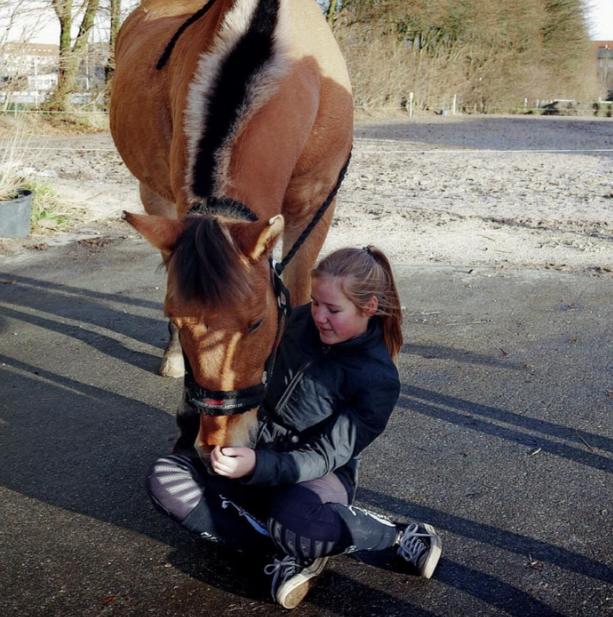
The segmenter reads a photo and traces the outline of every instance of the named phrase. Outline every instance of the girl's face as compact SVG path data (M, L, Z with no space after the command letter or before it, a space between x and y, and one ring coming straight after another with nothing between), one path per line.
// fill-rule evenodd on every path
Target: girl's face
M361 311L345 294L342 289L342 278L325 275L312 279L312 295L311 312L315 324L319 332L320 338L324 344L331 345L355 338L367 330L369 317L376 311L376 304L372 312Z

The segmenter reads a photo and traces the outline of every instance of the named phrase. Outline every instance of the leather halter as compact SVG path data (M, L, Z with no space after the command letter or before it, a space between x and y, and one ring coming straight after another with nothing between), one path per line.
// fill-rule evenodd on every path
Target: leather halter
M229 391L217 391L209 390L199 385L194 378L192 369L187 356L183 353L185 364L184 394L186 402L201 414L211 416L224 416L240 414L259 406L265 398L268 382L273 373L277 351L285 325L285 321L290 311L290 304L289 291L285 286L281 278L277 265L273 260L269 259L271 275L271 282L277 301L277 330L272 350L266 361L261 383L241 389Z

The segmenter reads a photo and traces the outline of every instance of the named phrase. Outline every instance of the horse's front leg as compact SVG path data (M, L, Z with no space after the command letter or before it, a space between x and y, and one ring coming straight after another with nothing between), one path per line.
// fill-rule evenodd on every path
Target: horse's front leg
M169 331L169 341L164 353L159 371L160 375L167 377L180 378L184 376L185 372L184 360L181 345L179 338L179 331L176 325L170 320L168 325Z
M182 351L178 335L178 328L169 320L169 341L165 350L159 371L160 375L168 377L179 378L184 377L184 363ZM140 196L144 209L148 214L161 216L172 219L176 218L176 205L172 202L160 196L144 183L140 182L139 187Z

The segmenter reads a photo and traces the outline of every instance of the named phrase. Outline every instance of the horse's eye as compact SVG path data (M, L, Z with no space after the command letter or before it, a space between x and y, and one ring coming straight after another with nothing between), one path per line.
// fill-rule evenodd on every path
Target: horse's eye
M263 322L263 318L255 321L248 326L247 331L248 334L255 332L261 325Z

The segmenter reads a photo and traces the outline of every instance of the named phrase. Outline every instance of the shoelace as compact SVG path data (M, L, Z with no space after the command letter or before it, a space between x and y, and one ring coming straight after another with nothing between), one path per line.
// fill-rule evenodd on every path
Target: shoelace
M276 600L276 591L278 587L279 578L281 578L281 583L290 574L292 574L300 568L294 557L287 555L280 560L275 558L272 564L269 564L264 567L264 573L267 575L272 576L271 591L273 600Z
M269 537L270 535L265 525L251 514L224 496L220 494L221 504L222 509L226 509L231 506L235 509L239 516L245 518L248 524L256 530L259 534Z
M418 561L421 556L428 548L421 538L424 537L430 537L430 533L418 533L419 526L414 523L407 526L400 539L399 544L398 551L402 557L414 564L416 566L418 565Z

